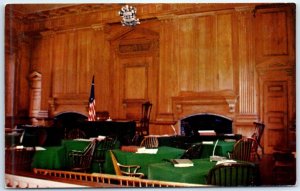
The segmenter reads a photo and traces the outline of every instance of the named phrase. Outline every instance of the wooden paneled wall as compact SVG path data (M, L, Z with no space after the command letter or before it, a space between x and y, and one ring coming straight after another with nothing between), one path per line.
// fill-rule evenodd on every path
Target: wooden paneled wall
M17 15L10 15L14 11L6 11L6 24L11 21L16 27L6 26L6 117L27 115L30 101L29 96L30 85L27 79L29 74L35 71L42 74L41 113L47 112L50 118L62 112L74 111L87 115L87 106L92 76L95 76L96 111L108 110L112 119L139 119L141 103L148 100L153 103L150 134L169 134L174 132L170 126L186 115L209 112L232 118L234 131L249 137L253 130L252 122L258 120L271 123L265 113L269 107L265 105L266 98L264 92L268 82L286 83L285 106L280 107L287 116L285 122L280 125L280 129L285 132L287 146L292 136L289 129L295 122L295 12L293 4L136 4L141 24L134 27L122 27L117 12L121 8L118 4L106 5L84 5L45 12L45 17L41 14L31 14L24 17ZM270 129L265 136L273 135ZM270 143L270 147L275 147L275 143ZM12 42L15 37L20 40ZM277 104L273 101L269 104Z

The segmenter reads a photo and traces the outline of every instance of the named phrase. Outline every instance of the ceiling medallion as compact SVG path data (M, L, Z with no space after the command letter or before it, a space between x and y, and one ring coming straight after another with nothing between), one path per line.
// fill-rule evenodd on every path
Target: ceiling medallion
M136 8L131 6L125 5L124 8L123 6L119 12L119 15L122 16L122 22L121 20L122 26L134 26L138 24L140 24L139 20L140 19L136 18Z

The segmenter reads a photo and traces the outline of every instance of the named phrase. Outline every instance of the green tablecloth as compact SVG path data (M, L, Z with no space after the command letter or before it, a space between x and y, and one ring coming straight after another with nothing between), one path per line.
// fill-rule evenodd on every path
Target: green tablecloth
M159 163L163 161L163 159L172 159L179 158L183 155L184 151L185 150L181 149L170 147L163 146L158 148L158 152L155 154L140 154L138 153L121 151L120 149L112 150L115 155L117 159L120 164L129 165L140 165L141 167L142 168L138 171L144 173L146 177L148 173L148 166L151 164L155 163ZM107 174L109 170L109 173L113 174L115 173L113 169L105 169ZM111 163L111 159L109 155L109 159L106 160L110 162ZM107 164L111 165L112 167L112 164Z
M193 167L174 167L172 163L168 162L158 163L154 164L150 164L148 167L148 179L155 180L169 181L176 182L190 183L201 184L206 184L206 177L210 169L215 166L216 162L210 162L209 159L195 159L191 161L193 161L194 165Z
M66 160L65 153L65 148L62 146L58 146L54 147L45 147L46 150L44 150L36 151L33 158L32 165L33 168L52 169L64 169L65 167L65 158Z
M233 145L234 147L235 142L228 142L220 140L217 145L215 151L215 155L228 157L228 152L231 152L233 149ZM203 148L201 158L209 158L213 153L213 149L216 142L213 142L213 144L203 144Z
M34 156L33 159L32 166L33 168L54 169L66 170L69 169L70 165L69 156L69 152L72 150L77 150L81 151L85 149L88 144L90 143L89 141L71 140L62 140L62 145L57 147L44 147L47 149L43 151L37 151ZM91 171L94 172L99 172L99 164L95 163L92 163ZM110 167L111 163L110 161L110 164L104 164L104 172L107 168L109 172L113 171L113 167ZM115 147L116 148L118 148L120 143L117 143Z

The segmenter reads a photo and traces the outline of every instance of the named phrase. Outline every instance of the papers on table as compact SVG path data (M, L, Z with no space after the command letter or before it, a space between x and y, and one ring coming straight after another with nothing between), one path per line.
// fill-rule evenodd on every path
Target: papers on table
M76 141L92 141L89 139L77 138L78 139L73 139Z
M105 136L99 136L97 137L90 137L89 139L85 139L81 138L73 139L76 141L88 141L86 142L92 141L96 139L98 140L96 141L101 141L105 139L107 137Z
M237 163L236 162L235 160L231 160L227 159L225 160L221 160L216 163L216 165L222 164L225 165L227 165L225 164L229 165L233 163Z
M189 167L194 166L193 162L189 159L172 159L171 162L173 163L174 167Z
M103 136L99 135L97 138L98 141L101 141L105 139L106 137L107 136Z
M235 136L235 134L224 134L224 136Z
M224 139L225 142L236 142L236 140L234 139Z
M45 148L38 146L36 146L35 149L37 151L47 150Z
M214 155L213 155L211 156L210 157L210 161L222 161L226 159L226 157Z
M18 150L23 150L24 149L30 151L30 150L34 150L35 149L37 151L47 150L44 148L39 146L35 146L35 148L31 147L25 147L22 145L18 145L14 148Z
M211 141L202 141L202 144L209 145L211 145L215 142Z
M198 130L199 135L202 136L216 136L216 132L213 130Z
M143 147L139 148L138 148L136 153L145 154L156 154L158 150L159 149L150 149Z

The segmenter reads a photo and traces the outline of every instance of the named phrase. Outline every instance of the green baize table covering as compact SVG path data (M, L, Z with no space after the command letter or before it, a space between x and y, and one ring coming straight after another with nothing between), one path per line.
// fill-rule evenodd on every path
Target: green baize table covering
M37 150L33 158L32 167L35 168L49 169L62 170L68 170L70 166L69 156L69 152L73 150L83 151L90 142L91 141L83 140L63 140L61 146L51 147L45 147L46 150L38 151ZM92 163L91 171L94 172L99 172L99 165L95 163ZM112 167L108 166L104 163L104 170L112 171ZM118 142L116 146L117 148L120 144Z
M46 150L38 151L34 154L32 165L33 168L53 169L60 170L67 170L70 165L68 154L71 150L83 150L89 143L89 141L71 140L63 140L61 146L51 147L45 147ZM118 149L113 150L117 158L119 163L127 165L140 165L141 167L140 172L143 172L146 176L148 173L148 164L159 163L164 159L174 159L179 158L183 155L184 151L183 149L174 148L172 147L163 146L158 148L158 152L155 154L141 154L129 152L122 151ZM232 151L234 142L219 141L215 151L215 155L223 156L227 156L227 151ZM115 174L112 164L110 154L106 154L106 161L104 165L104 172L110 174ZM214 144L204 144L201 158L205 158L209 157L212 153ZM91 172L99 172L99 165L93 162ZM117 147L120 145L116 145L116 149Z
M214 155L222 156L227 157L228 157L228 152L232 152L235 142L231 141L227 141L219 140L216 147ZM205 142L201 143L203 144L201 158L209 158L213 153L213 149L215 145L216 141L214 141L209 144L205 144Z
M119 149L112 150L115 155L117 159L120 164L129 165L139 165L142 167L141 168L138 172L144 173L146 177L148 173L148 167L150 164L159 163L163 162L164 159L169 159L180 158L186 150L171 147L163 146L162 147L158 147L158 150L156 154L145 154L130 152L122 151ZM111 158L109 157L106 161L111 163Z
M34 155L32 163L32 166L33 168L50 169L60 170L65 169L65 158L66 160L65 153L65 148L62 146L54 146L52 147L48 147L44 148L47 150L37 150Z
M205 159L196 159L192 160L194 164L194 166L190 167L174 167L174 165L170 162L165 162L153 164L149 165L148 170L148 179L154 180L167 181L198 184L206 184L206 177L208 174L209 170L215 166L217 162L210 162L208 157Z

